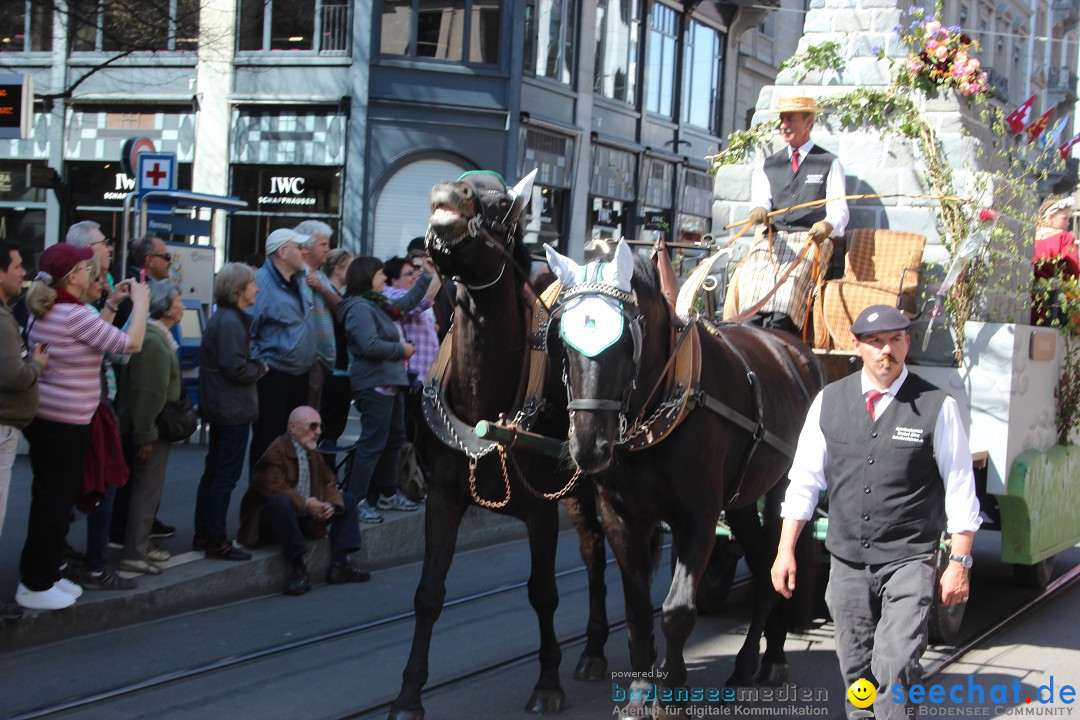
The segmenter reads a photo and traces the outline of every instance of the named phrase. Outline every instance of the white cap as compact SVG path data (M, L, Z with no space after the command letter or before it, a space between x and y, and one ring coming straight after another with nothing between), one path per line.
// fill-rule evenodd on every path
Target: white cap
M266 241L265 252L267 256L273 253L286 243L292 242L302 246L310 243L312 238L308 235L297 234L293 229L281 228L271 232Z

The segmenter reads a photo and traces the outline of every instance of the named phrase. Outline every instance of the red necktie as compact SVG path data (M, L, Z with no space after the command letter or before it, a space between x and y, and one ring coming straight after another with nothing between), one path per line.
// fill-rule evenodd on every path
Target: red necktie
M799 165L799 151L797 150L793 150L791 158L791 165L793 172L797 172Z
M885 393L878 390L870 390L866 396L866 408L872 420L876 420L875 411L875 404Z

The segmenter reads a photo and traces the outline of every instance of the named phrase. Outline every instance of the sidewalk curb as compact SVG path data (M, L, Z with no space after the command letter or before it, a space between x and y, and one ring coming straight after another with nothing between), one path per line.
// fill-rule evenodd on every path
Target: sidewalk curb
M68 609L53 612L27 611L21 620L10 622L0 628L0 651L9 652L137 623L261 596L281 593L292 567L275 546L251 549L253 560L238 562L204 559L200 553L186 553L174 556L160 576L137 576L138 589L131 591L86 591L76 604ZM363 548L352 556L355 563L375 571L423 560L425 508L413 513L384 512L387 521L377 525L362 525ZM470 507L463 518L456 547L460 551L526 537L525 525L517 519ZM305 561L315 584L323 584L329 561L328 541L312 542ZM569 527L565 512L560 509L561 527Z

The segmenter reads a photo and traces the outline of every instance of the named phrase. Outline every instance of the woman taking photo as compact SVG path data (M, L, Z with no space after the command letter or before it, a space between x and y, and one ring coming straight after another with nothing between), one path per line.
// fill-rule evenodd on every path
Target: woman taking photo
M362 256L354 259L346 274L347 297L337 312L347 335L351 364L349 374L352 397L361 416L362 428L349 482L349 491L359 498L359 515L362 522L379 523L384 519L375 509L413 511L420 507L397 490L399 451L405 438L404 404L409 382L405 363L415 352L414 346L401 340L396 323L423 299L434 274L434 267L430 260L425 260L425 272L404 297L393 303L381 293L387 283L382 262L374 257Z
M20 562L21 581L16 594L16 602L27 609L54 610L71 606L83 589L60 576L70 515L78 492L90 436L90 423L101 396L100 369L104 353L139 353L145 339L148 292L146 285L127 280L133 305L132 321L126 334L89 311L79 298L90 288L93 250L59 243L46 249L38 262L40 270L26 297L31 315L28 332L29 346L47 348L51 359L40 379L40 400L37 415L24 432L30 443L30 458L33 475L32 496L26 540Z
M150 292L149 309L150 318L142 351L131 359L120 378L118 398L120 427L129 459L131 494L127 520L125 540L120 566L121 570L153 575L160 574L162 570L155 562L164 562L172 556L166 551L150 546L150 533L164 484L170 442L159 437L157 419L168 401L178 400L183 391L177 354L178 346L170 331L182 318L185 309L177 283L160 281L154 284Z
M247 448L251 424L258 416L257 380L265 373L266 365L251 358L250 333L252 318L245 311L254 303L257 290L254 271L245 263L227 263L216 276L215 289L217 308L205 328L202 343L199 383L200 415L210 424L209 443L204 472L198 487L195 515L195 549L203 549L207 558L242 561L251 559L251 555L232 544L227 536L227 514L232 492L240 477Z

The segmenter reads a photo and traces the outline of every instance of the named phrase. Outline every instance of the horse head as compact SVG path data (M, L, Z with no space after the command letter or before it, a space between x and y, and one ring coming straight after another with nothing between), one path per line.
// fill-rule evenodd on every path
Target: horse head
M610 466L614 450L625 438L627 417L640 372L646 314L639 305L633 252L625 242L620 241L611 261L597 260L581 266L546 246L549 265L563 285L559 314L558 331L563 349L564 381L567 385L570 419L569 449L572 459L582 471L593 474Z
M508 188L502 177L493 171L471 171L463 174L456 181L440 183L433 187L429 196L432 213L426 238L427 249L442 272L474 289L490 286L504 275L508 256L523 265L522 271L528 273L528 254L521 241L518 220L528 205L536 170L529 174L513 188Z

